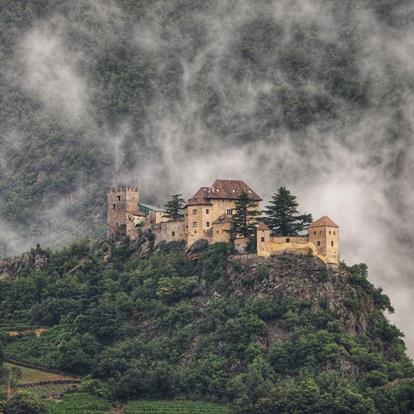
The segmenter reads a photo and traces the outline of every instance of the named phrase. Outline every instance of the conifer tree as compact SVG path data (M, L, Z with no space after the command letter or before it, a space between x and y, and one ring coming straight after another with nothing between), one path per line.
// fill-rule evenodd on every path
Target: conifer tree
M174 194L176 195L172 195L171 199L165 205L166 212L165 213L165 217L172 221L177 221L182 219L183 215L182 211L185 205L185 201L182 195L183 194Z
M236 211L232 218L232 226L231 233L232 239L238 236L249 238L250 240L254 240L256 235L256 226L258 219L258 217L261 213L257 209L257 203L249 197L247 193L242 192L235 203L235 207Z
M298 203L295 196L283 186L279 188L277 192L273 195L271 200L264 210L266 216L264 221L272 231L272 234L276 236L293 236L306 229L312 222L312 214L306 214L300 215L297 209L298 207Z

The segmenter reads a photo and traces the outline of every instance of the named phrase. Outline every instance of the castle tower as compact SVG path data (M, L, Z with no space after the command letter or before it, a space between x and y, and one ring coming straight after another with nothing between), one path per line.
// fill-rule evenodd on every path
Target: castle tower
M120 187L114 187L109 190L107 194L107 219L108 233L112 235L121 236L129 236L131 240L136 239L137 235L136 228L136 224L140 221L142 214L138 211L139 195L138 187L122 186Z
M340 255L339 244L339 228L328 216L324 216L312 223L308 229L308 240L314 244L317 250L318 254L325 257L328 264L338 264Z

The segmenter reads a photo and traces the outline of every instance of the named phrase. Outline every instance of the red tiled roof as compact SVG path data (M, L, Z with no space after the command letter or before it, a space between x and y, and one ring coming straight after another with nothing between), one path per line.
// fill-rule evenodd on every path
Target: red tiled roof
M314 222L309 226L309 228L318 227L332 227L339 228L339 226L332 221L328 216L324 216Z
M218 179L209 187L201 187L193 197L188 201L187 205L210 204L209 200L216 199L223 199L236 200L243 191L253 200L258 202L262 200L247 184L240 180L226 180Z
M209 188L208 187L201 187L192 198L188 200L187 205L209 205L212 203L206 198L207 192L208 194Z

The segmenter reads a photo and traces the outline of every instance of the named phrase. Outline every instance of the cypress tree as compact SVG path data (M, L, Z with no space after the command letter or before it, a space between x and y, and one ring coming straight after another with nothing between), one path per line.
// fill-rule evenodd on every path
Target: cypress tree
M165 208L166 210L165 215L169 220L173 221L177 221L183 219L183 215L182 211L185 205L185 201L182 195L183 194L174 194L176 195L172 195L171 199L165 204Z
M232 239L233 239L239 236L245 237L251 239L249 240L254 240L256 236L256 225L258 220L258 216L262 213L257 210L257 204L254 200L250 199L247 193L242 192L235 203L235 208L236 212L232 217L232 231L231 229Z
M264 210L266 216L264 221L272 231L272 234L276 236L293 236L306 229L312 222L312 214L304 214L300 215L297 209L299 204L298 203L295 196L283 186L279 188L277 192L273 195L271 200Z

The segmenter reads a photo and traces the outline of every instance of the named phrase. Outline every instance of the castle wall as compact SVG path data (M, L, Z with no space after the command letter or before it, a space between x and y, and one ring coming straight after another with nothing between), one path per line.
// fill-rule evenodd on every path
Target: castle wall
M146 221L147 224L158 224L163 222L167 222L169 220L168 217L166 217L164 212L158 211L149 211Z
M218 224L213 224L212 229L211 242L213 243L217 243L222 242L227 243L230 241L230 237L231 223L216 223Z
M339 262L339 237L338 228L327 228L325 233L325 228L315 230L311 229L313 237L310 234L307 236L281 237L271 236L271 230L257 230L257 256L269 257L276 254L287 252L306 255L310 253L319 258L328 264L337 265ZM332 241L335 246L330 246Z
M153 230L155 237L155 245L161 241L165 241L169 242L174 241L186 241L185 226L185 222L181 220L182 221L176 221L162 222L157 224L153 226Z
M304 254L309 254L310 251L316 254L316 250L314 245L308 241L308 236L281 237L271 236L271 230L258 230L257 237L257 254L260 256L268 257L275 254L286 252L290 252Z

